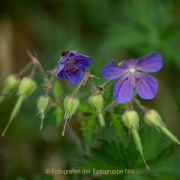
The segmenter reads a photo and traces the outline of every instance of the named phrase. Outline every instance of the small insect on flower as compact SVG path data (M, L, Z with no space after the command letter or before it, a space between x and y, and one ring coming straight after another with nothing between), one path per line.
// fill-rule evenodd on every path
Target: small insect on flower
M92 61L92 58L88 56L80 54L80 53L68 51L66 50L62 52L62 57L59 65L57 69L57 76L62 79L64 79L64 75L75 87L77 85L80 79L84 78L84 76L82 72L85 72L85 68L87 65L87 67L91 65Z
M155 78L148 74L147 72L156 72L160 70L162 68L163 64L162 58L160 54L156 52L153 52L141 58L128 60L128 61L123 62L118 66L114 66L114 60L112 60L106 65L102 68L102 77L106 79L113 79L120 78L116 83L113 90L117 103L124 103L130 101L133 96L134 90L136 89L139 95L142 99L150 99L154 98L157 92L158 88L158 84Z

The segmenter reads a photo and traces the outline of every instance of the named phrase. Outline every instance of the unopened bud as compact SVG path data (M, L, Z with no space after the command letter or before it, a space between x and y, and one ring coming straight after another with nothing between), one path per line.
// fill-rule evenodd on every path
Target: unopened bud
M145 115L145 122L149 125L153 127L160 127L164 125L165 125L162 120L159 114L154 110L149 110Z
M145 164L147 168L148 169L149 169L148 165L147 165L143 155L143 149L140 137L138 132L139 122L139 118L137 112L133 110L129 111L127 111L122 115L122 119L124 123L127 127L131 129L134 139L136 146L138 150L141 154L143 158Z
M96 94L98 95L94 95L90 96L88 100L92 108L98 113L98 112L102 112L104 104L104 102L103 98L101 94Z
M4 130L2 134L2 136L4 136L9 126L18 113L24 100L33 92L36 86L35 82L31 79L26 77L24 77L20 83L18 91L19 96L17 101L15 105L11 114L10 119Z
M64 128L62 134L63 137L65 135L65 131L66 125L68 120L70 120L71 116L75 113L79 105L79 100L75 98L71 97L66 97L64 101L65 115L65 121Z
M96 111L97 115L99 121L101 126L103 127L105 126L105 122L104 119L103 114L104 100L101 94L96 94L98 95L94 95L90 96L88 100L90 105L91 105L92 108Z
M35 82L31 79L27 77L24 77L21 82L19 86L18 93L20 95L25 95L27 97L35 90L36 86Z
M41 122L40 131L42 128L43 124L43 120L45 116L45 115L49 110L51 108L52 102L52 98L43 96L39 97L37 105L38 111L39 114L40 112L41 120L42 120Z
M6 79L4 88L0 96L0 103L5 99L7 95L12 93L13 91L17 89L20 83L20 80L18 79L13 75L10 76Z
M163 122L159 114L154 110L152 110L148 111L145 115L145 120L147 124L153 127L160 128L158 129L162 130L163 133L173 141L178 144L180 145L180 143L178 139L167 129L165 124Z
M79 100L75 98L71 97L66 97L64 101L65 115L65 119L70 119L71 117L76 111L79 105Z
M17 89L20 83L20 80L18 79L13 75L10 76L6 79L4 88L3 93L4 95L12 93L15 89Z
M131 129L134 128L138 128L139 126L139 118L137 112L133 110L129 111L127 111L122 115L122 119L124 123L127 127Z

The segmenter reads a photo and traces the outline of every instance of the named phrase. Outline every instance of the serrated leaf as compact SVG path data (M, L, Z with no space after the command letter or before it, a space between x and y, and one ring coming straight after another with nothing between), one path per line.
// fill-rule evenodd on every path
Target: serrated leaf
M125 134L126 132L124 128L124 126L122 122L121 121L121 115L113 113L110 113L110 126L114 128L115 129L117 134L119 135L122 140L122 141L126 141L126 134Z
M97 126L96 123L96 116L97 115L93 114L92 115L85 117L79 120L79 122L85 122L85 124L80 128L82 129L84 138L86 143L89 149L91 145L91 142L94 131L95 127Z

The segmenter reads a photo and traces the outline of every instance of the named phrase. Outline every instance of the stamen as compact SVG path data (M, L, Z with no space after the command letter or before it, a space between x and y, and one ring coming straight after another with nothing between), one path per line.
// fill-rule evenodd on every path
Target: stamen
M132 74L137 70L133 68L131 69L130 70L131 75Z

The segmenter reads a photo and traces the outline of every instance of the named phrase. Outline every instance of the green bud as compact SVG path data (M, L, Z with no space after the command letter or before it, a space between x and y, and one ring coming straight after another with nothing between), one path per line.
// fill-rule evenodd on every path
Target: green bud
M11 93L16 89L17 89L20 83L20 80L18 79L13 75L10 76L6 79L4 88L3 93L3 94L7 94Z
M75 98L70 97L66 97L64 101L65 115L65 119L70 119L71 117L76 111L79 105L79 100Z
M153 127L160 128L158 129L162 130L163 133L173 141L178 144L180 145L180 143L178 139L166 128L166 126L162 120L159 114L154 110L149 110L145 115L145 120L147 124Z
M138 132L139 122L139 118L137 112L133 110L129 111L126 111L122 116L122 120L127 127L131 129L134 139L136 146L138 150L141 154L143 158L145 164L147 168L148 169L149 169L148 165L147 165L143 155L143 148L142 146L140 137Z
M35 82L31 79L27 77L24 77L21 82L19 86L18 93L20 95L25 95L27 97L31 94L33 94L31 93L35 90L36 86Z
M122 120L127 127L131 129L134 128L138 128L139 126L139 118L137 113L135 112L137 111L132 110L130 111L126 111L122 116Z
M149 125L153 127L160 127L164 125L165 125L162 120L159 114L154 110L149 110L145 115L145 122Z
M104 127L105 125L104 117L103 116L103 112L102 114L104 105L104 100L101 94L96 94L98 95L93 95L89 97L88 102L89 100L89 103L94 110L96 111L97 115L99 121L101 126Z
M6 95L10 94L15 90L17 89L20 83L20 80L18 79L13 75L10 76L6 79L4 88L0 97L0 102L2 102L4 100Z
M90 96L88 100L93 109L97 112L102 112L104 104L104 102L103 98L101 94L96 94L98 95L94 95Z
M24 77L20 83L18 91L19 96L17 101L15 105L11 114L10 119L4 130L2 134L2 136L4 136L9 126L18 113L24 100L33 92L36 86L35 82L31 79L26 77Z
M39 97L37 104L38 112L39 113L40 113L42 121L41 122L40 131L42 128L43 124L43 120L45 116L45 115L49 110L51 108L52 102L52 98L43 96Z
M40 97L39 97L37 105L38 111L40 114L44 114L48 112L51 107L52 103L52 98L43 96L42 96Z

